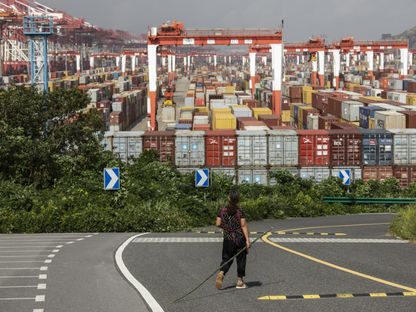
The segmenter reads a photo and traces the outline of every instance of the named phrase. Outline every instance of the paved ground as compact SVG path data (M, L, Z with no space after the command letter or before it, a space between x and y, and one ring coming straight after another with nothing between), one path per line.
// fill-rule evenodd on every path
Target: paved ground
M253 240L272 226L274 234L255 244L248 258L246 281L250 287L245 290L235 290L236 273L234 265L226 277L223 290L215 290L212 279L197 291L175 305L171 303L198 284L219 266L221 247L221 235L215 227L198 229L191 233L166 233L142 234L128 243L133 234L72 234L0 235L0 312L47 312L51 311L68 312L115 312L146 312L151 311L138 293L125 279L129 278L142 292L147 289L146 301L152 295L162 308L157 312L218 311L338 311L414 312L416 305L416 245L401 241L387 235L388 225L393 216L388 214L372 215L343 216L308 219L271 220L249 224ZM115 265L115 255L119 255L125 268ZM331 298L341 294L347 294L349 298ZM315 295L305 300L304 295Z
M42 235L0 235L0 312L41 312L45 311L70 312L83 312L148 311L141 298L119 273L114 264L114 253L117 247L131 235L125 234L46 234Z
M269 243L263 242L256 244L249 255L246 280L250 287L246 290L235 290L236 277L235 264L231 269L225 280L224 289L219 291L214 288L212 279L197 291L178 303L172 305L173 301L197 285L219 265L221 249L220 234L204 232L217 230L213 228L201 229L204 233L190 233L150 234L141 236L128 245L124 253L124 260L129 270L150 292L165 311L311 311L416 311L416 297L412 296L403 297L403 293L414 295L416 285L416 245L398 241L387 235L388 225L392 218L389 214L379 215L363 215L259 222L251 224L250 230L254 232L267 230L273 225L274 231L287 230L291 233L274 234L268 239ZM328 295L351 294L359 297L352 298L302 299L301 295ZM389 297L370 297L369 293L378 293L371 296L381 296L385 293L396 295ZM280 300L275 296L286 296L290 299Z

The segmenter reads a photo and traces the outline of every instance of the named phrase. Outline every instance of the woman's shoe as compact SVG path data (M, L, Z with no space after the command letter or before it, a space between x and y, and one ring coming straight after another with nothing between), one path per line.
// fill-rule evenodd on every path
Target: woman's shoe
M246 289L247 287L248 286L244 283L243 279L238 279L236 286L237 289Z
M224 277L224 273L225 272L222 271L218 272L215 285L217 289L221 289L222 287Z

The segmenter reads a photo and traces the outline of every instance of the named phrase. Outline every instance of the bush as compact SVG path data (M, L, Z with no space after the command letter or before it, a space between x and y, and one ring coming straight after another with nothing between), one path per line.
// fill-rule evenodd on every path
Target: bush
M399 214L396 217L391 227L391 231L396 235L404 239L412 240L416 240L416 206L410 206L410 207L400 210Z

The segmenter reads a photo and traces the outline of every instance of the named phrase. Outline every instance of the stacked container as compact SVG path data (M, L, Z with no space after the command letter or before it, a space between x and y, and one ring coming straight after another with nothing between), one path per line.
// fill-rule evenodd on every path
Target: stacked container
M205 162L206 166L211 167L235 167L237 164L237 139L235 131L207 131L205 138Z
M268 165L271 167L296 167L299 163L298 158L299 148L299 144L296 131L292 130L268 130Z
M143 137L143 149L146 151L151 150L155 151L159 153L159 161L162 163L168 163L175 164L175 133L172 131L146 131Z
M362 135L358 130L352 129L350 130L329 130L330 142L330 166L334 167L351 166L361 166L361 155Z
M175 163L177 167L199 167L204 166L205 160L205 148L204 131L176 131L176 135L175 142L176 152Z
M324 130L298 130L299 150L299 166L303 167L318 166L329 166L330 158L330 139L329 132Z

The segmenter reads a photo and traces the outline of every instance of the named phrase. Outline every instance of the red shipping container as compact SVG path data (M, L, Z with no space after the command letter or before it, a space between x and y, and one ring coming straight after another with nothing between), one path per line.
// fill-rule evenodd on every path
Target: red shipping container
M110 115L110 125L122 125L123 121L123 112L112 112Z
M410 93L416 93L416 81L409 81L408 84L407 91Z
M361 149L362 135L358 130L350 129L348 130L329 130L330 142L330 166L361 166Z
M195 101L195 106L202 107L200 106L205 106L205 100L202 98L196 98Z
M253 117L240 117L238 118L237 119L237 129L242 129L242 122L247 121L257 121L257 119Z
M290 99L287 97L282 96L282 105L281 109L284 110L290 110Z
M342 103L344 100L343 98L337 97L330 97L328 101L328 106L327 113L337 117L340 118L342 118Z
M326 130L330 130L331 128L331 124L335 122L338 122L339 119L333 116L319 116L318 119L318 125L319 129Z
M275 126L279 126L280 124L280 118L274 115L259 115L259 121L263 121L268 127Z
M301 102L302 102L302 86L290 86L289 89L289 96L292 102L296 101Z
M313 166L328 166L330 161L330 141L329 132L325 130L298 130L299 146L299 165L304 167Z
M205 138L205 162L208 167L235 167L237 163L237 140L235 131L230 130L222 131L217 131L207 131Z
M159 152L159 158L160 162L165 163L175 163L175 133L172 131L146 131L143 137L144 142L143 149L146 151L151 150Z
M258 101L256 100L248 99L244 99L243 101L243 105L246 105L250 107L250 108L255 107L259 107Z
M416 128L416 111L400 111L400 113L404 114L406 118L406 128Z
M378 180L383 181L385 180L393 177L393 167L389 166L364 166L363 169L362 173L362 177L364 181L374 180Z
M400 186L403 187L407 187L412 183L416 181L416 166L394 166L393 169L394 177L399 180Z

